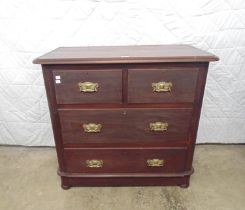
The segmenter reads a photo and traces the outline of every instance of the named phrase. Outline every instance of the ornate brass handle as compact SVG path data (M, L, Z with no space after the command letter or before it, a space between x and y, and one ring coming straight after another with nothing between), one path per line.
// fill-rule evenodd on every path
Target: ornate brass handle
M86 160L86 166L92 168L98 168L103 166L103 161L101 160L91 159L93 160Z
M149 124L151 132L152 131L167 131L168 127L168 123L166 122L153 122L155 123L151 123Z
M81 93L82 92L97 92L98 90L99 85L98 83L88 82L79 82L78 85Z
M102 125L101 124L89 123L87 124L83 124L84 133L85 132L92 133L96 133L101 131Z
M152 86L153 92L170 92L173 85L171 82L166 82L162 81L160 82L152 83Z
M148 159L147 161L147 165L150 167L159 167L164 166L165 162L163 159Z

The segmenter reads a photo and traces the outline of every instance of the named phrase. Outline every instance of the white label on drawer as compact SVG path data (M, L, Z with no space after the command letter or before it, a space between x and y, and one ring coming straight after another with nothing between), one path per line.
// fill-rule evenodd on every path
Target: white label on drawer
M56 78L55 82L56 84L60 84L61 82L61 80L57 80Z
M61 76L57 75L59 76L55 76L55 79L60 80L61 78Z

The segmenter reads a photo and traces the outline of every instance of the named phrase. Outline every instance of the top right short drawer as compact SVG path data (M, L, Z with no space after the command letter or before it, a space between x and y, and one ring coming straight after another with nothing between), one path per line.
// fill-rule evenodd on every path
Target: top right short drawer
M194 102L195 92L197 82L198 72L198 68L159 68L157 69L128 69L128 103L190 103Z

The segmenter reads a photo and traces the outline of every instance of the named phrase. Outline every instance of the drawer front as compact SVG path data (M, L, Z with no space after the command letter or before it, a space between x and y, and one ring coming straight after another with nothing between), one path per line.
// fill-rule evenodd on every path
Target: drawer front
M171 103L192 102L194 101L195 91L198 73L198 69L148 69L150 70L142 69L129 69L128 74L128 103Z
M122 97L122 71L119 69L115 69L111 70L57 70L53 71L53 75L55 86L56 95L56 99L58 104L69 104L102 103L121 103Z
M67 172L76 173L149 173L164 172L169 173L178 172L182 172L184 169L186 157L186 149L182 148L176 148L172 149L160 148L162 149L156 148L158 149L65 149L64 154L65 163Z
M169 141L184 141L188 140L188 133L191 121L192 109L188 108L181 108L141 109L132 108L130 109L97 109L63 110L59 110L59 114L60 118L63 141L64 144L75 143L81 144L86 143L96 143L100 144L109 143L149 143Z

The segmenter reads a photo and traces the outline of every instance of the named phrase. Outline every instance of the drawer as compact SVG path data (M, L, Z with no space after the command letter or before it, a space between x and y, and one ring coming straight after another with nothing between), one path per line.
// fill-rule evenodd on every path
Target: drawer
M86 143L95 143L99 144L110 143L149 143L171 141L171 142L182 141L188 141L188 134L191 122L192 110L191 108L161 108L157 109L149 108L145 109L133 108L126 108L124 109L95 109L59 110L59 115L60 119L62 136L64 144L75 143L81 144Z
M53 72L54 84L55 82L56 99L58 104L69 104L102 103L121 103L122 97L122 71L119 69L112 69L110 70L54 70Z
M77 173L148 173L165 172L167 173L180 172L184 171L185 162L186 158L186 149L182 148L177 148L171 149L167 148L145 149L103 149L97 148L95 149L65 149L64 153L64 157L66 169L66 172Z
M189 69L183 68L184 69L177 68L169 69L129 69L128 74L128 103L172 103L193 102L194 100L196 86L198 73L198 69L188 68Z

